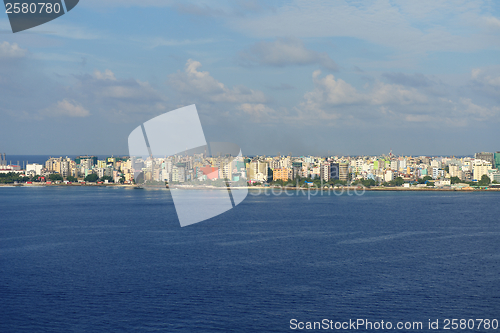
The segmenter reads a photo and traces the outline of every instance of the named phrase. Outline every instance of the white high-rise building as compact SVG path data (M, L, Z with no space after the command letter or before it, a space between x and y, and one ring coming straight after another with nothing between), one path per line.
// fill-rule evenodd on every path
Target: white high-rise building
M473 180L480 181L483 175L488 175L488 171L492 169L492 164L489 162L482 160L475 160L473 166Z
M26 173L33 173L33 177L35 175L41 175L41 172L44 166L36 163L32 163L34 164L27 164L26 169Z

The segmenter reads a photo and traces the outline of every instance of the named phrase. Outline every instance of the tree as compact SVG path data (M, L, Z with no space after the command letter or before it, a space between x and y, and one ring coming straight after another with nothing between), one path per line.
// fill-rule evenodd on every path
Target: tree
M452 177L451 178L451 184L456 184L461 182L460 178L459 178L456 176Z
M17 181L21 181L25 178L23 177L22 177L18 174L13 172L9 172L9 173L0 174L0 183L13 183Z
M63 177L59 174L51 174L50 176L49 174L49 179L52 181L62 181L63 179Z
M103 181L108 180L108 182L113 182L113 177L109 176L104 176L100 178L101 179L99 180L105 182Z
M491 181L489 177L486 175L484 175L482 176L480 181L478 181L477 185L481 186L485 186L489 185Z
M99 178L97 174L90 174L88 175L84 178L85 182L96 182L98 179Z
M76 182L78 181L76 177L72 176L68 176L67 179L67 181L72 182Z
M402 186L404 183L404 181L402 177L398 177L392 181L390 182L396 186Z
M364 187L368 187L375 186L376 184L375 180L371 179L363 179L359 180L359 179L352 183L352 185L358 185L360 184L364 186Z
M121 176L119 180L119 181L122 185L125 181L125 177L123 176Z

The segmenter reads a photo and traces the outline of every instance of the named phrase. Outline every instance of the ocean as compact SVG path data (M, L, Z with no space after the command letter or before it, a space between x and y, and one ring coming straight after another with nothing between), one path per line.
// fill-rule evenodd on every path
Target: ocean
M462 332L495 332L500 318L500 210L498 193L410 192L367 192L363 195L326 196L251 194L237 207L207 221L181 228L169 192L163 189L143 190L112 187L32 187L0 188L0 332L250 332L345 331L334 326L358 320L372 323L375 327L361 326L358 331L395 331L397 323L422 323L421 330L418 326L400 331L445 331L446 320L459 319L455 324L474 325L474 329L457 329ZM329 323L328 329L300 330L325 320ZM392 329L374 329L381 321L392 324ZM478 327L477 319L489 320L489 329ZM437 320L438 330L429 330L429 323Z

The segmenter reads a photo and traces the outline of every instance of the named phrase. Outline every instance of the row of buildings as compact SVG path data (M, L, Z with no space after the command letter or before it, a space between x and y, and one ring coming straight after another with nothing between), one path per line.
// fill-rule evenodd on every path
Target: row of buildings
M355 157L333 156L329 157L307 156L294 157L290 156L261 156L249 157L224 155L208 156L204 153L163 157L108 157L101 160L95 156L79 156L73 159L68 157L49 158L44 164L27 164L25 169L15 165L6 165L5 155L1 160L0 173L12 172L21 173L28 177L41 176L46 177L52 174L58 174L65 178L82 180L90 174L115 182L134 183L132 182L208 183L218 180L234 182L263 183L279 182L288 183L304 177L311 180L320 179L325 183L337 181L345 182L370 179L379 184L392 181L400 177L406 182L417 181L425 177L445 184L451 180L467 182L479 181L485 175L493 182L500 182L500 152L491 153L482 152L470 157L459 157L396 156L392 154L377 156L359 156Z

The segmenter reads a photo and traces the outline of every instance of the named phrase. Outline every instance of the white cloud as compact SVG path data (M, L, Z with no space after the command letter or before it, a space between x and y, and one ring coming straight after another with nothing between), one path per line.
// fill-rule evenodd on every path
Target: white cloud
M387 84L380 81L376 82L370 95L368 100L369 100L371 104L377 105L398 104L402 105L420 103L424 103L428 102L428 97L421 93L417 89L413 88L408 88L401 85L395 84Z
M240 53L240 60L245 64L257 64L274 66L303 65L318 64L329 70L338 70L337 64L324 52L318 52L307 49L302 41L296 38L277 38L275 41L269 42L262 41L255 44L248 50Z
M107 80L116 81L116 78L114 74L111 70L107 69L103 72L100 72L100 71L96 69L93 74L93 77L98 80Z
M500 28L500 19L497 18L492 16L490 17L485 17L484 20L489 27L496 28Z
M484 97L490 99L498 104L500 101L500 66L492 66L490 67L480 68L476 68L471 71L471 80L468 89L477 93Z
M282 112L279 114L272 108L264 104L257 104L245 103L238 106L238 110L243 111L246 117L247 117L252 121L257 123L266 122L266 123L274 121L278 119L282 119L286 116Z
M25 56L28 50L20 48L17 43L11 43L4 41L6 42L0 43L0 59L11 58L21 58Z
M134 79L117 79L114 73L111 70L107 69L103 71L94 70L93 74L78 77L80 86L82 90L81 93L92 96L96 100L101 103L106 103L120 101L124 103L144 102L148 103L157 102L164 100L160 93L155 90L149 83Z
M471 78L475 81L479 83L496 87L500 87L500 74L496 73L490 70L488 74L485 69L478 68L471 70Z
M459 98L460 111L466 115L478 121L492 121L497 120L500 115L500 107L490 107L490 108L474 104L470 98Z
M388 84L378 81L372 86L368 92L359 92L351 85L340 78L336 79L330 74L320 78L321 72L318 70L313 73L314 90L306 93L304 97L306 105L322 108L326 105L335 106L350 104L383 105L397 104L402 105L420 103L426 103L428 100L426 96L414 88L408 88L398 84Z
M325 104L335 105L350 104L364 102L365 98L357 92L355 88L341 79L335 79L334 75L330 74L322 78L320 76L322 72L318 70L313 72L313 76L314 90L305 94L304 97L308 104L320 105Z
M296 108L298 115L295 121L315 119L319 123L324 122L332 124L361 124L365 122L393 124L420 123L443 124L450 127L465 126L480 122L500 122L500 107L494 106L480 105L473 102L471 98L459 97L455 99L440 97L424 86L419 89L398 84L392 84L376 81L370 85L365 86L365 91L359 91L347 82L330 74L321 78L321 71L314 71L313 76L314 89L304 94L304 99ZM472 75L477 78L482 76L481 70L475 70ZM497 84L496 80L486 77L488 83Z
M184 72L180 72L170 75L168 82L171 87L175 90L186 95L191 98L201 99L205 101L216 102L241 103L264 103L267 99L264 94L260 91L253 90L243 86L237 86L229 88L211 76L209 72L197 70L202 66L200 62L189 59L186 64Z
M485 20L481 13L490 11L488 5L482 1L464 0L400 1L395 2L382 0L365 2L353 1L296 0L285 3L273 11L253 16L232 18L229 22L232 27L249 35L261 38L271 38L289 36L304 38L333 37L351 37L411 53L420 55L429 51L465 51L498 48L498 35L486 33L483 28ZM498 18L489 16L485 19L488 24L496 26Z
M68 99L63 99L50 107L40 111L40 115L44 116L55 117L78 117L76 118L86 117L90 116L90 112L86 109L80 104L75 101L67 100Z

